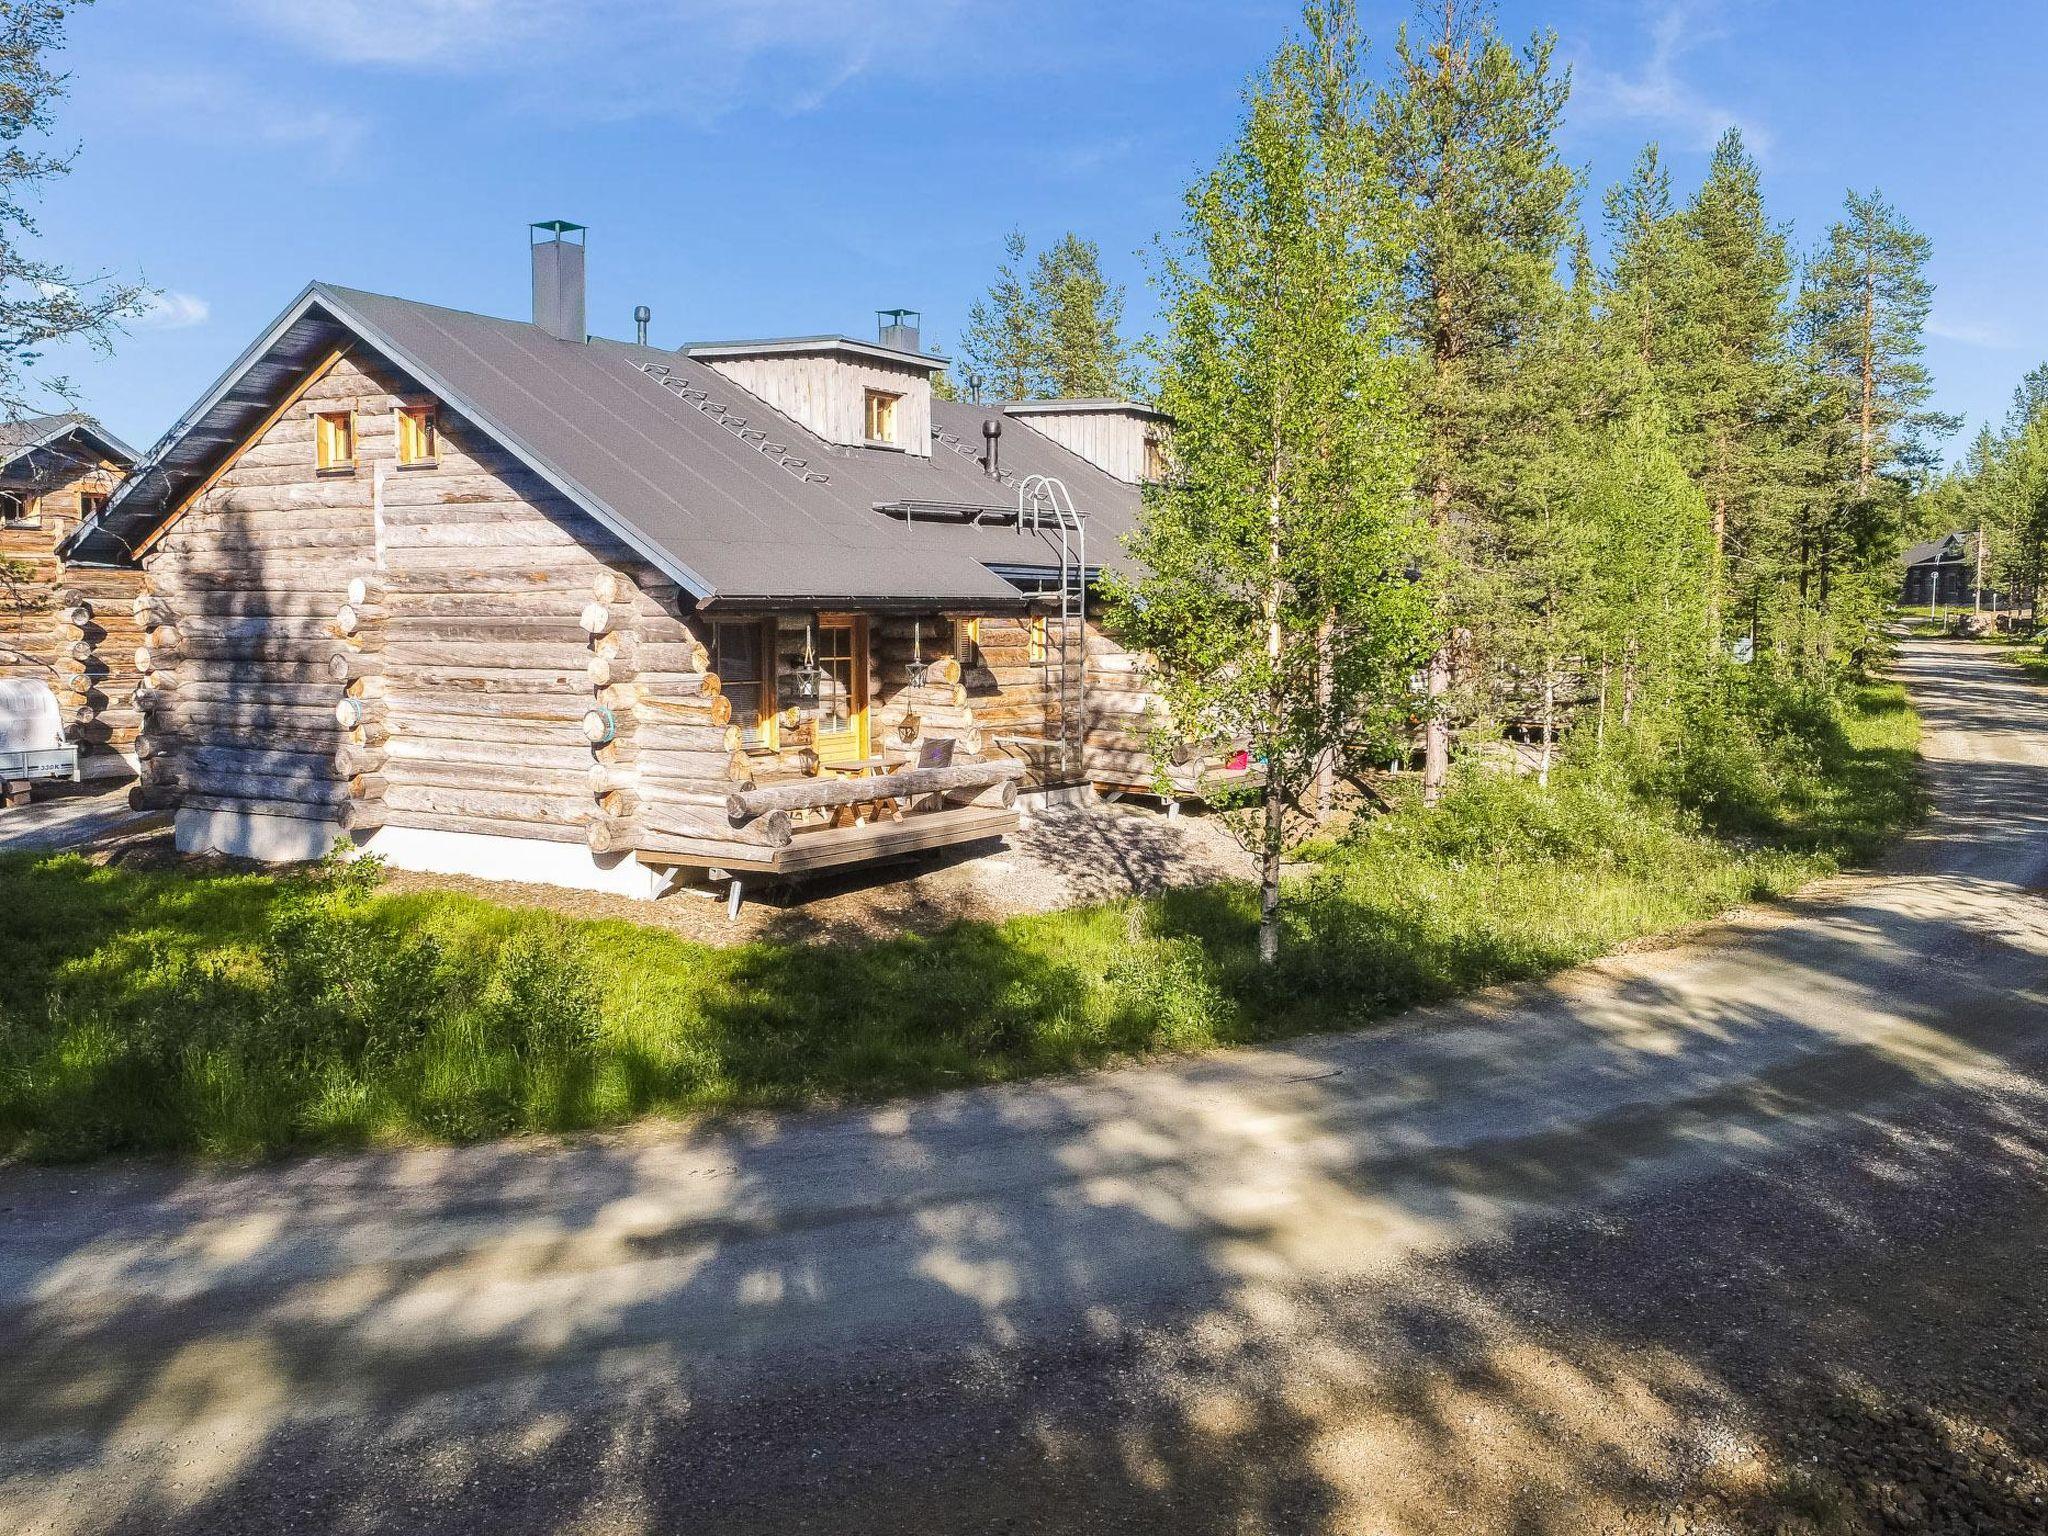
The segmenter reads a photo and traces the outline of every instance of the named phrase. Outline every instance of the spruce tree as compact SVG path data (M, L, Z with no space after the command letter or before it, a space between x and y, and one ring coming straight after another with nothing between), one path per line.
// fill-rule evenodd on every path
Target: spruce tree
M1519 53L1501 38L1482 0L1442 0L1422 28L1404 28L1396 43L1393 77L1374 105L1374 135L1408 211L1410 255L1404 268L1405 342L1415 359L1413 389L1423 434L1419 489L1438 538L1444 596L1427 681L1424 793L1434 801L1449 772L1449 706L1456 635L1465 622L1462 578L1475 570L1464 545L1497 509L1502 480L1530 443L1532 416L1519 396L1516 352L1555 296L1559 254L1576 233L1577 176L1558 159L1555 138L1570 82L1553 68L1554 37L1539 34Z
M1158 274L1165 325L1158 399L1176 422L1174 479L1150 488L1131 548L1144 573L1117 593L1115 621L1126 640L1151 651L1175 731L1189 737L1247 740L1265 773L1251 840L1261 857L1260 958L1273 962L1280 944L1280 869L1287 815L1331 754L1382 750L1407 714L1407 681L1423 648L1428 605L1411 574L1415 526L1404 362L1391 350L1398 318L1398 212L1375 144L1361 129L1366 95L1352 0L1317 0L1306 9L1303 35L1288 41L1249 90L1239 136L1216 167L1187 191L1184 229L1165 249Z

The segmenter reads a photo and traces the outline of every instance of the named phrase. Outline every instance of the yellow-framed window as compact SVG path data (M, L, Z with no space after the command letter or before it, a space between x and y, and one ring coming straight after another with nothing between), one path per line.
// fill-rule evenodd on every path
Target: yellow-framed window
M867 757L868 751L867 636L864 618L856 615L821 615L814 639L814 658L819 671L816 730L816 749L823 762Z
M320 470L352 468L356 460L354 415L352 411L317 412L315 420L316 467Z
M1030 616L1028 634L1028 661L1033 664L1043 664L1048 658L1047 623L1045 614L1035 613Z
M722 693L732 704L731 723L739 729L742 747L773 749L776 744L773 624L750 619L714 621L711 625L712 669L719 678Z
M973 668L983 665L981 649L981 621L979 617L964 617L955 620L955 650L957 659L963 668Z
M430 406L400 408L397 413L398 463L402 466L432 465L438 459L438 429L437 412Z
M893 445L897 444L898 395L884 391L869 389L865 393L864 438L871 443Z

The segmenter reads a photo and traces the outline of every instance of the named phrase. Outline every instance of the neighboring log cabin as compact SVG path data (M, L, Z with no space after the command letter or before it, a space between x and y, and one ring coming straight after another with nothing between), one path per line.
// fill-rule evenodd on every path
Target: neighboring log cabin
M118 777L133 772L140 716L133 702L139 676L134 658L142 637L131 610L143 578L131 561L102 564L60 561L58 546L102 507L135 462L134 452L88 415L68 413L0 422L0 676L27 676L47 682L59 697L69 739L80 748L80 771L87 777Z
M543 225L534 246L534 320L508 321L314 283L191 410L68 548L73 557L141 563L143 799L176 807L179 846L278 859L317 857L343 835L401 865L655 894L675 869L785 874L999 835L1016 824L1017 800L1106 785L1147 789L1154 780L1142 663L1101 633L1092 584L1135 521L1144 475L1161 464L1158 413L1123 402L1067 403L1068 446L1040 427L1046 407L977 406L934 398L935 359L897 312L873 342L832 335L661 348L587 337L576 227ZM1208 764L1175 769L1191 786Z

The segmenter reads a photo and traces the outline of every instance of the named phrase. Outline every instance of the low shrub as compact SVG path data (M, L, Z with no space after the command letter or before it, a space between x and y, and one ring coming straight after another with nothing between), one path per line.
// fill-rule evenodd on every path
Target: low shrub
M64 1158L156 1150L232 1156L381 1141L451 1140L616 1123L647 1113L872 1097L1356 1024L1474 987L1543 973L1746 900L1777 895L1872 849L1917 814L1913 718L1899 689L1872 684L1840 712L1783 697L1736 699L1745 727L1666 745L1615 737L1604 754L1568 755L1548 789L1503 775L1472 775L1435 809L1412 804L1357 827L1290 888L1280 966L1257 963L1255 893L1229 884L854 946L759 943L714 950L626 922L574 922L459 895L392 893L372 860L331 864L294 876L97 868L77 857L0 856L0 1155Z

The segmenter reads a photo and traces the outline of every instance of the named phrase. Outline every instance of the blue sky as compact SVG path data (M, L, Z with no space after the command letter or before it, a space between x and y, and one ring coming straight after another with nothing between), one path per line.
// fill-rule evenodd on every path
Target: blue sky
M869 328L877 306L922 308L928 339L949 350L1013 223L1040 242L1070 227L1098 241L1141 329L1152 311L1141 250L1178 216L1178 191L1232 133L1240 84L1293 20L1294 4L1044 0L99 0L74 19L60 138L82 146L76 170L42 204L43 250L84 271L142 276L166 295L112 357L61 357L87 404L138 446L151 443L307 280L316 277L492 313L524 315L527 222L561 216L590 225L591 328L626 336L635 303L653 307L656 342ZM1771 208L1810 247L1850 186L1879 187L1934 239L1938 292L1929 355L1944 406L1975 421L2000 416L2018 375L2048 355L2048 212L2036 146L2048 138L2039 60L2048 54L2048 6L1999 0L1501 0L1507 29L1554 28L1577 83L1564 145L1597 194L1655 137L1688 187L1722 126L1739 122L1762 158ZM1388 38L1409 5L1361 1L1375 39Z

